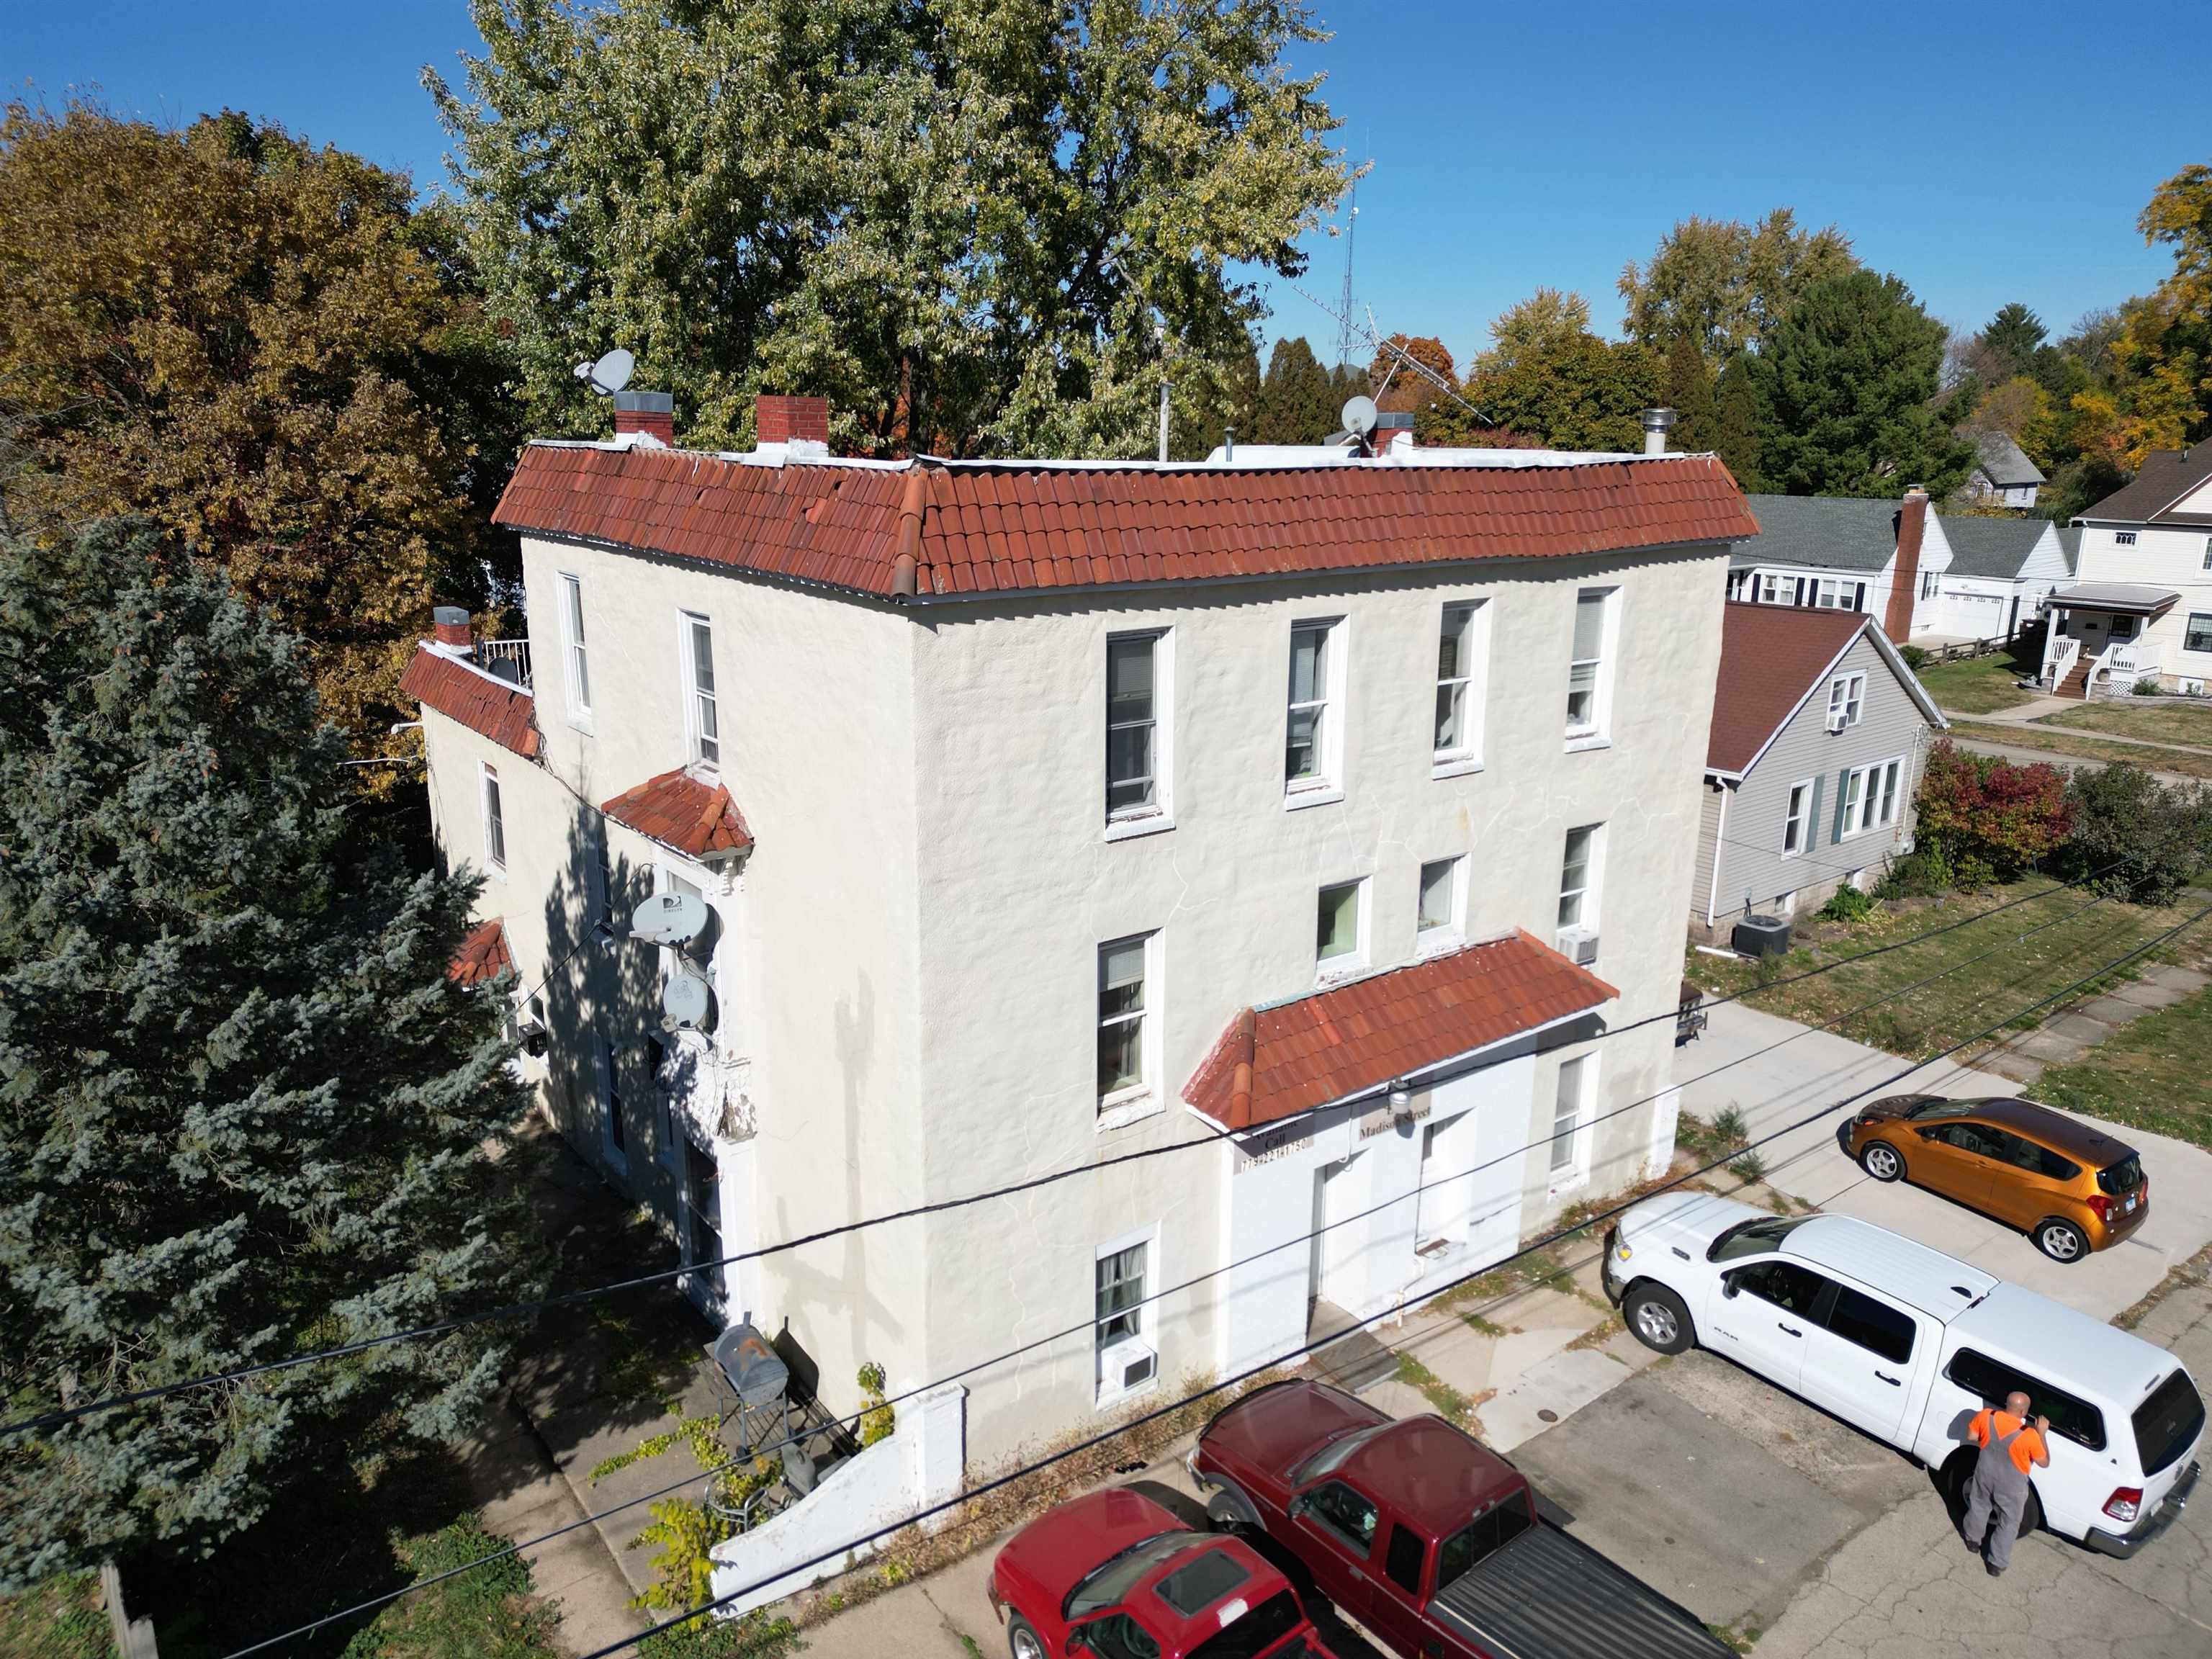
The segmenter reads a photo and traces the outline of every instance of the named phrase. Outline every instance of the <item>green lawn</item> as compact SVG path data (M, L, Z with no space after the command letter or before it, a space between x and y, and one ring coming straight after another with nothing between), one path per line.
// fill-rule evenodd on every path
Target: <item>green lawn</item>
M2202 900L2172 909L2138 908L2112 899L2092 905L2090 895L2061 887L1981 922L1803 981L1753 993L1747 1000L1765 1011L1816 1026L1887 993L1904 993L1880 1006L1852 1016L1836 1028L1841 1034L1907 1058L1922 1059L2000 1022L2187 917ZM1901 914L1887 907L1846 929L1822 926L1823 940L1793 951L1778 967L1764 969L1692 953L1687 959L1692 979L1725 994L1741 990L1980 914L2044 884L2034 877L2027 884L1978 896L1958 896ZM2159 956L2197 965L2212 945L2212 920L2160 951ZM2024 1026L2037 1024L2057 1011L2052 1006L2020 1022ZM1955 966L1960 970L1908 991L1917 981Z
M2212 1148L2212 990L2206 990L2129 1024L2094 1048L2082 1063L2049 1070L2029 1092L2033 1097L2057 1105Z
M2200 704L2164 703L2136 701L2085 703L2080 707L2039 717L2035 723L2084 728L2147 741L2191 744L2212 749L2212 699Z
M1923 688L1947 713L1978 714L2014 707L2031 701L2036 693L2020 690L2012 683L2016 677L2033 677L2039 670L2039 639L2032 654L2014 655L2022 649L2018 644L1984 656L1928 665L1916 672Z
M107 1617L100 1603L97 1577L88 1573L61 1576L18 1596L0 1597L0 1652L11 1659L116 1659Z
M2194 778L2212 779L2212 756L2175 748L2150 748L2064 732L2039 724L1998 726L1954 720L1951 735L2021 750L2039 750L2056 757L2109 763L2127 762L2154 770Z

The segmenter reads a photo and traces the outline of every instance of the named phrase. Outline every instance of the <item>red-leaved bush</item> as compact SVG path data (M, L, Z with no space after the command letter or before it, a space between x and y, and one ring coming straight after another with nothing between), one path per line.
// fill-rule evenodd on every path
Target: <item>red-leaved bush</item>
M2018 765L1998 757L1964 752L1947 739L1937 742L1929 753L1917 797L1919 841L1956 868L1972 860L1985 866L1998 878L2008 880L2066 841L2073 826L2064 773L2049 763Z

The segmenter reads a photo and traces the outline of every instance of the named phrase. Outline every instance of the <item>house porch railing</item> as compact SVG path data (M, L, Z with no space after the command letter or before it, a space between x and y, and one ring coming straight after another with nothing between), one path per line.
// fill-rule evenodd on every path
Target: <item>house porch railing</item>
M526 639L478 640L475 651L479 665L488 672L526 689L533 686L531 641Z

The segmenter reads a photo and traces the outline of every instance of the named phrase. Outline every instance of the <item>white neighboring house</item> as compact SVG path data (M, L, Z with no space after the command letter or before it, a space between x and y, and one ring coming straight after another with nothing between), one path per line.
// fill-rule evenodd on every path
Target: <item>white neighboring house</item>
M1977 461L1960 492L2007 507L2033 509L2047 478L2008 434L2000 431L1976 434Z
M1952 551L1925 491L1915 487L1896 501L1868 498L1794 496L1753 494L1746 498L1759 526L1759 536L1732 549L1726 596L1738 602L1855 612L1873 616L1894 643L1909 643L1921 635L1939 635L1939 584L1951 564Z
M761 447L740 456L681 452L643 437L529 447L497 513L521 538L531 642L496 652L451 618L416 656L437 842L449 861L480 869L544 1054L531 1063L552 1118L611 1182L661 1213L685 1262L1073 1170L1034 1191L862 1230L690 1279L703 1308L787 1336L817 1363L830 1406L849 1408L855 1367L881 1362L895 1394L1037 1341L1037 1352L969 1375L968 1456L993 1461L1202 1370L1224 1376L1300 1347L1319 1309L1366 1314L1500 1258L1554 1212L1663 1165L1673 1144L1672 1039L1729 544L1752 532L1741 496L1714 458L1410 451L1272 465L836 460L818 400L763 400ZM619 941L640 899L658 890L700 893L714 924L684 952ZM701 1030L664 1029L659 986L678 973L708 981L713 1011ZM518 685L489 672L501 654L530 669Z
M2212 685L2212 441L2184 450L2151 452L2135 480L2074 519L2080 538L2074 583L2049 601L2057 618L2046 640L2041 683L2059 696L2126 695L2138 681L2149 680L2169 690L2201 694Z
M1935 599L1927 609L1929 635L1946 639L1999 641L2008 639L2042 616L2050 597L2072 579L2071 560L2058 526L2042 519L1937 514L1951 560L1937 580Z

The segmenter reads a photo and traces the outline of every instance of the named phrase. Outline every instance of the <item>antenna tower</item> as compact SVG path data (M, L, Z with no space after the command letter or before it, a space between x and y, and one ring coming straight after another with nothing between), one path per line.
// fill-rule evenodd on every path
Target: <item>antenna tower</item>
M1340 324L1336 357L1337 364L1341 367L1350 364L1354 346L1353 301L1353 262L1357 219L1357 179L1351 185L1346 227L1346 254L1340 301L1338 310Z

